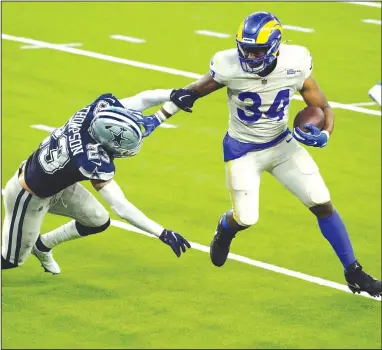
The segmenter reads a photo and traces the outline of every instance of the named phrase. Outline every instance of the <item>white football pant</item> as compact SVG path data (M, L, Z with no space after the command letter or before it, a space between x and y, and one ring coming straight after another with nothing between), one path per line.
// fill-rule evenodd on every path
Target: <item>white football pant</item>
M247 226L253 225L258 221L259 215L259 189L261 176L264 171L271 173L282 184L288 189L308 207L312 207L330 201L330 194L321 176L317 165L310 155L295 139L290 136L285 139L275 146L264 150L250 152L240 158L226 162L226 176L227 186L229 190L233 209L234 218L240 225Z
M95 197L81 185L77 183L65 189L56 195L48 198L41 198L31 194L23 189L19 182L18 176L19 171L9 180L5 187L5 192L3 196L5 209L5 216L2 233L2 257L14 265L22 265L31 252L32 248L40 234L40 230L44 217L47 212L72 218L85 226L97 227L105 224L109 218L109 213Z

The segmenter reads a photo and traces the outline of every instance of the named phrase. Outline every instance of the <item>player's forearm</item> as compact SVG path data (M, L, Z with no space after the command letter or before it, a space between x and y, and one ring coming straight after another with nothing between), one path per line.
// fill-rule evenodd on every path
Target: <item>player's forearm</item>
M176 106L173 102L169 101L167 101L156 114L159 118L163 121L169 118L179 112L181 109ZM189 89L191 90L198 91L193 89L197 86L198 81L196 81L186 86L185 89Z
M191 83L183 88L194 91L200 94L201 97L209 94L225 86L225 85L221 84L214 80L209 71L201 78ZM165 103L162 107L159 112L166 118L168 118L175 114L180 110L173 102L170 101Z
M329 135L332 134L334 127L334 114L332 108L328 105L330 104L326 104L323 108L323 109L325 116L325 121L323 129L324 130L328 131Z
M109 203L111 207L117 215L128 221L136 227L142 230L152 234L159 237L164 229L162 226L150 219L131 203L126 199L119 185L113 180L98 191L104 199Z
M146 109L163 103L170 100L170 95L173 89L157 89L151 90L144 91L132 97L121 99L120 101L124 106L126 108L142 111Z

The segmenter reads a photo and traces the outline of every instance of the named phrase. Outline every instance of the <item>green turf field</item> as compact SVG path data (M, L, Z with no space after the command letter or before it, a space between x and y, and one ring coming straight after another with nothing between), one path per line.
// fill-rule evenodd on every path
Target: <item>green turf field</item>
M193 249L179 259L159 241L114 227L102 234L62 245L55 249L55 256L63 269L60 276L45 274L33 256L22 267L2 273L2 348L381 348L381 302L230 260L220 269L213 267L206 253ZM362 19L381 19L380 9L339 3L19 3L2 3L2 29L5 34L58 44L83 43L80 49L200 74L209 70L209 60L216 51L234 47L234 37L226 39L197 35L193 32L200 29L233 34L244 17L257 10L273 11L284 24L315 29L313 33L285 30L285 38L308 48L313 55L314 75L330 101L346 104L370 102L367 91L381 79L381 26L363 23ZM218 217L230 206L220 145L227 126L225 90L197 102L193 114L179 113L171 121L177 128L159 130L146 140L141 155L128 160L118 160L116 178L130 200L156 221L183 234L191 241L209 246ZM193 80L187 77L150 70L44 48L20 49L25 43L2 40L2 189L23 160L34 150L47 133L29 127L34 124L60 126L76 111L104 92L112 92L121 99L146 89L182 87ZM331 191L332 199L348 227L358 258L368 272L381 279L381 121L379 116L336 108L336 123L334 135L325 149L310 149ZM232 253L344 284L342 269L328 242L323 238L311 213L268 174L264 174L261 189L260 221L256 226L240 234L233 244ZM65 218L46 215L42 233L67 222ZM141 44L109 39L112 33L145 39ZM304 103L293 99L290 122ZM378 111L377 106L367 106L368 110Z

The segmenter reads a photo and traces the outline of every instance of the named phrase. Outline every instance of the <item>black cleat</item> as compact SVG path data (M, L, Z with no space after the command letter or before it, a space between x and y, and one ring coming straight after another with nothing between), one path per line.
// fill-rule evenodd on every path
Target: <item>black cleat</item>
M362 270L362 266L356 261L348 267L346 273L345 271L345 276L349 289L354 293L366 292L373 297L377 297L382 295L382 282L377 280Z
M221 221L223 216L221 216L218 224L216 230L215 235L210 245L210 256L211 260L214 265L219 267L223 266L227 259L229 252L231 242L233 238L235 238L236 233L227 232L223 229L221 225Z

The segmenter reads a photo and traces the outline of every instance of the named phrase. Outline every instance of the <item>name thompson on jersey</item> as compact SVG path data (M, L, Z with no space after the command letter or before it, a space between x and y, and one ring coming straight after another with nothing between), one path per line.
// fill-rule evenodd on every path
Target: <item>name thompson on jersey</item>
M90 125L95 115L102 109L110 106L114 107L125 108L112 94L104 94L89 105L76 112L65 125L55 130L42 142L37 150L28 158L25 168L25 181L27 185L33 193L40 197L49 197L59 192L65 188L77 182L89 179L97 179L106 181L112 179L115 173L114 159L113 155L108 155L103 146L92 137L89 131ZM130 113L135 119L137 114ZM118 144L118 136L114 141ZM113 136L112 128L110 132Z
M14 268L24 263L30 253L37 257L46 271L56 274L62 271L53 257L51 249L60 243L105 231L110 224L109 213L97 199L78 182L89 179L93 186L117 214L139 228L158 237L162 242L170 246L178 257L191 245L179 234L163 227L146 216L127 200L122 190L113 178L115 174L114 159L134 156L140 151L144 136L143 131L146 125L142 124L142 111L146 109L170 100L170 95L178 90L150 90L120 100L110 93L104 94L88 105L76 112L63 127L55 129L23 163L5 187L4 201L5 211L2 240L2 269ZM47 212L72 218L73 220L52 231L40 236L40 230L44 217Z

